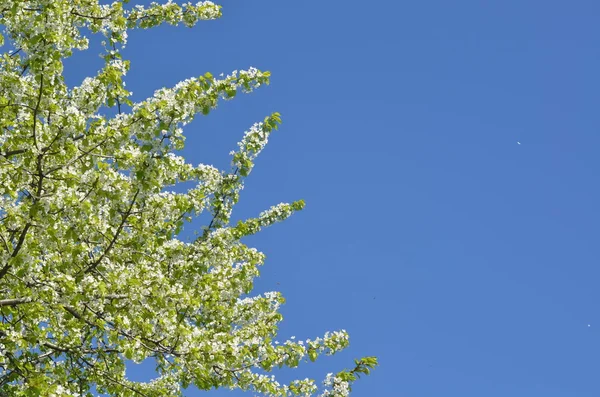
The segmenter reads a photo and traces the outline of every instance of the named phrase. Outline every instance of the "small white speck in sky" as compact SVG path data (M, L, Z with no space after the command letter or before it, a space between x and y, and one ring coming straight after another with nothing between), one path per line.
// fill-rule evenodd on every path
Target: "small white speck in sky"
M519 141L516 142L518 143L516 144L521 145L521 142Z
M591 324L586 325L589 327L591 327Z

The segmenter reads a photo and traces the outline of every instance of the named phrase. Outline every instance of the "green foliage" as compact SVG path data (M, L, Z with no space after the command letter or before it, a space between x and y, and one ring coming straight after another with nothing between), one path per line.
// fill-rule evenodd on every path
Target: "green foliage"
M101 6L98 0L0 0L0 21L9 50L0 55L0 391L1 396L91 396L91 390L114 396L178 396L192 384L204 390L220 387L239 388L270 396L309 396L319 392L313 380L305 379L282 385L262 372L281 367L293 367L349 346L346 331L328 332L323 337L300 342L275 340L283 297L277 291L248 298L265 256L241 240L304 209L304 201L277 204L253 218L230 225L230 218L245 180L282 117L276 112L250 127L232 154L232 170L219 170L209 165L192 165L177 153L184 147L183 128L199 114L206 115L220 103L268 84L270 73L251 68L217 78L208 73L159 90L148 99L134 104L124 82L131 63L120 55L130 29L147 29L163 24L194 26L198 21L220 18L221 8L209 1L183 5L172 2L127 8L124 0ZM89 42L82 32L105 35L104 68L71 90L65 85L62 62L75 51L86 50ZM347 396L352 381L374 368L376 359L369 357L357 361L354 369L329 377L320 396ZM127 379L127 360L139 362L155 358L157 378L150 382L135 382ZM204 212L212 219L191 243L178 239L184 225ZM192 182L186 192L174 191L181 182ZM117 116L106 117L106 108L115 108Z

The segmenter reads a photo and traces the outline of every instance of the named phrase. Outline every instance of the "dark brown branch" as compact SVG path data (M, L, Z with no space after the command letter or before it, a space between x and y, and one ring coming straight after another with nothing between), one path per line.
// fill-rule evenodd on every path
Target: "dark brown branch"
M84 18L97 20L101 20L108 19L111 15L112 17L112 13L109 14L105 16L97 16L87 15L81 14L73 10L72 9L71 14L74 15Z
M69 166L75 163L87 155L92 154L92 151L98 147L104 144L108 139L109 138L106 138L100 142L92 147L91 149L86 150L78 149L83 153L77 157L69 162L65 164L56 166L50 169L46 172L46 176L57 171L61 169Z
M24 243L25 239L26 236L29 229L32 225L33 224L29 223L27 224L26 224L21 233L19 237L19 239L16 246L13 251L11 257L16 257ZM0 281L7 274L10 268L10 263L7 262L1 270L0 268Z
M84 271L84 273L88 273L96 268L106 256L111 251L124 227L128 217L130 216L140 190L138 189L133 197L130 205L126 212L122 215L122 219L111 241L106 249L99 258L88 266Z
M42 195L44 174L42 168L42 163L44 154L40 153L37 158L37 174L38 178L35 195L33 197L33 204L37 203ZM27 233L32 226L31 221L24 226L17 243L10 258L16 257L21 249L26 239ZM40 87L37 104L33 112L33 136L34 142L37 148L36 127L37 115L41 101L43 89L43 75L41 75ZM11 264L7 261L0 271L0 280L4 278L10 269Z
M19 106L27 108L33 111L35 108L30 106L26 104L12 103L7 103L9 104L5 104L1 106L0 107L0 108L13 107L19 107Z
M9 151L2 153L0 151L0 156L7 158L11 157L12 156L20 154L27 152L27 149L17 149Z
M86 319L73 308L69 306L64 305L63 308L72 315L76 318L95 328L98 328L98 325Z
M46 342L42 345L56 351L63 353L79 353L86 354L109 353L121 353L121 351L117 349L108 348L108 349L103 348L99 348L85 349L77 350L78 348L72 349L74 348L62 347L57 345L49 342Z
M8 252L10 251L10 247L9 247L8 243L3 235L3 234L0 230L0 239L2 240L4 247L7 253Z
M35 146L37 147L37 138L36 134L37 120L37 116L41 102L43 91L44 77L43 73L44 71L42 68L42 74L40 77L40 86L36 105L33 111L33 138Z
M203 239L207 238L214 223L217 219L220 214L220 212L229 196L226 192L221 200L221 207L219 207L213 216L209 224L202 237ZM236 177L239 170L237 167L236 167L232 175Z

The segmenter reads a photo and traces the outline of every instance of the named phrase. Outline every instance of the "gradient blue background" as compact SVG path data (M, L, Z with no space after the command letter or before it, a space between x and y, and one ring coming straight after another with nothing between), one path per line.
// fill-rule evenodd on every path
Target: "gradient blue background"
M304 198L306 210L247 241L268 254L256 291L281 290L288 301L283 309L282 340L292 335L302 339L321 335L327 330L346 328L351 334L351 348L337 356L281 373L282 379L314 377L318 380L351 364L354 357L377 355L382 366L355 385L353 397L430 397L449 396L472 397L596 397L600 394L599 225L600 67L600 3L594 0L412 1L342 1L222 0L224 16L220 21L200 23L195 29L165 27L132 33L124 56L133 62L127 84L139 101L161 88L209 71L216 75L253 66L273 72L272 86L223 104L208 117L201 117L186 129L189 160L224 167L244 130L273 111L281 111L284 123L256 164L234 217L252 217L272 204ZM73 57L67 64L67 80L72 86L101 67L103 61L90 51ZM132 367L132 378L150 379L149 366ZM218 391L213 396L250 396L254 393ZM188 396L204 395L192 389Z

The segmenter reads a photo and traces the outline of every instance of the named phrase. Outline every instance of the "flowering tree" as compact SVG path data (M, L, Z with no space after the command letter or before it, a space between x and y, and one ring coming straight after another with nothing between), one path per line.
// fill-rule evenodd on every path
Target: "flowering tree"
M208 73L159 91L145 101L133 103L123 81L130 64L120 56L130 29L149 28L165 23L190 25L220 17L220 7L210 2L180 5L172 2L130 7L125 0L102 6L98 0L0 0L0 19L6 51L0 55L0 396L58 396L104 394L119 396L176 396L192 384L203 390L224 386L272 396L347 396L354 379L377 364L372 356L356 361L352 369L328 375L321 390L309 378L282 385L266 374L276 367L296 367L302 359L314 361L320 354L332 354L349 345L346 331L333 332L308 341L275 341L282 296L276 292L248 298L264 254L241 243L241 239L289 216L304 206L303 201L276 205L252 219L232 224L228 221L246 176L281 118L276 112L250 127L232 154L232 170L219 170L209 165L191 165L176 152L184 147L182 128L198 114L206 114L220 102L269 83L269 73L252 68L217 79ZM63 59L89 46L83 31L105 35L104 68L71 90L63 79ZM157 376L152 382L133 382L126 377L127 360L139 361L155 359ZM184 223L206 211L212 219L190 244L177 239ZM193 187L182 193L172 191L179 182L193 182Z

